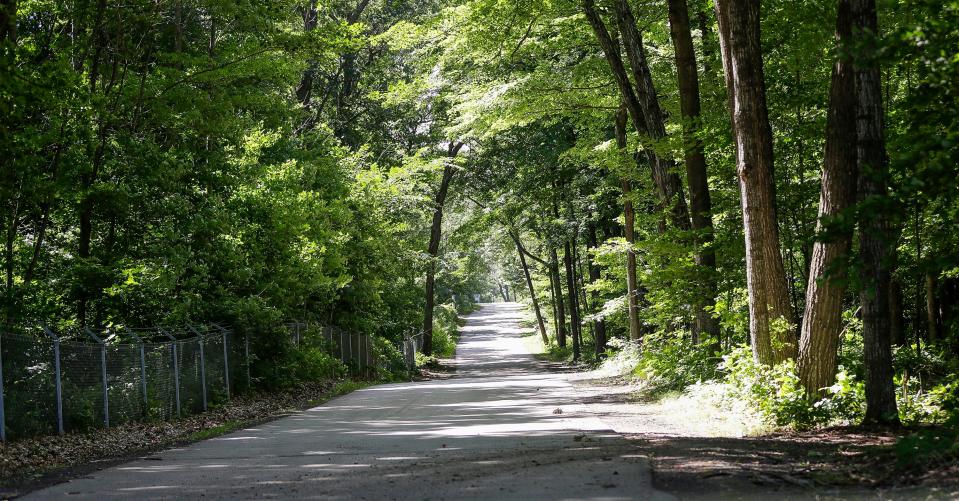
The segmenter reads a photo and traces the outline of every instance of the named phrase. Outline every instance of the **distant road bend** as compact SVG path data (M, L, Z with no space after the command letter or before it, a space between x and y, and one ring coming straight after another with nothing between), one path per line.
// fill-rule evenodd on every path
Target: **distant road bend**
M257 498L312 499L669 499L667 495L652 490L649 462L596 418L577 416L572 388L562 375L543 370L524 347L520 326L521 306L514 303L489 304L467 318L455 363L457 376L447 380L377 386L340 397L321 406L264 425L151 456L30 494L27 499L81 498L189 498L220 499Z

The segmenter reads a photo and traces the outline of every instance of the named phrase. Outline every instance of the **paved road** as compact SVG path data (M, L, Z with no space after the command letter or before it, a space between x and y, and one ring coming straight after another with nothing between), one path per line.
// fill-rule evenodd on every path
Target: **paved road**
M518 321L521 315L519 304L488 304L467 319L456 361L456 377L447 380L378 386L355 392L310 410L254 428L172 450L33 493L28 499L65 498L187 498L222 499L253 498L393 499L636 499L669 498L652 490L648 463L623 439L594 418L577 415L570 385L562 375L543 371L523 346Z

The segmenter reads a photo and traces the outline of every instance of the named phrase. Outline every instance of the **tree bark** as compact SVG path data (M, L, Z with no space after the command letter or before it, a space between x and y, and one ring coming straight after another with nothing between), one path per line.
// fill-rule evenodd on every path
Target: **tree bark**
M442 221L444 205L448 194L449 186L455 173L454 160L464 143L456 142L450 144L447 155L448 160L444 168L440 186L436 193L434 200L434 211L431 228L430 240L428 248L429 262L427 269L425 293L425 303L423 322L423 353L427 356L432 355L433 347L432 337L433 331L433 313L435 297L435 270L442 233Z
M927 330L929 343L933 344L939 341L940 335L940 325L941 327L937 289L937 279L935 273L927 272L925 275L925 289Z
M516 245L527 286L529 291L533 308L544 345L549 346L549 340L544 321L541 312L535 289L533 285L523 246L516 232L510 231L510 235Z
M855 65L857 98L857 124L859 171L858 188L862 206L859 219L859 241L862 265L861 271L863 288L860 294L863 324L866 404L865 423L897 424L899 420L894 386L888 305L891 271L887 265L891 250L888 220L882 208L882 201L887 197L888 159L885 148L882 94L879 68L864 61ZM855 34L860 37L869 38L877 34L878 24L875 0L851 0Z
M830 228L831 223L844 216L855 202L857 175L856 122L856 99L855 76L849 56L845 54L853 32L849 0L838 0L836 27L837 60L833 64L819 207L818 236L814 244L806 294L806 307L802 323L797 364L800 379L808 396L815 397L834 382L836 369L836 357L841 330L842 302L846 287L846 264L851 243L851 229L847 229L844 222L839 221L840 227Z
M638 29L628 0L618 0L616 4L616 19L633 75L636 96L642 110L645 121L644 130L637 131L641 136L646 135L655 142L664 139L666 135L664 116L660 106L643 45L642 33ZM663 210L668 207L671 212L671 218L675 227L684 230L690 229L689 211L686 203L680 178L675 172L675 162L668 156L657 153L655 148L646 147L645 151L651 166L652 178L660 197Z
M81 260L85 262L91 257L91 248L93 233L93 220L95 205L95 201L90 192L96 181L104 159L107 135L107 127L105 113L102 109L98 119L97 143L95 148L90 171L81 175L82 192L79 207L79 226L77 256ZM107 37L103 27L106 7L106 0L98 0L96 10L93 35L95 48L92 57L88 79L90 93L95 95L100 73L101 58L107 42ZM89 284L80 284L77 302L77 320L81 327L86 325L87 309L91 294L87 288Z
M793 330L795 323L779 242L773 173L773 141L768 116L760 36L759 0L716 0L716 7L733 130L737 151L737 170L739 178L746 244L746 264L750 317L750 334L754 357L758 362L771 365L795 357L796 347Z
M597 357L601 356L605 353L607 348L606 327L605 321L600 318L593 322L595 349ZM601 279L601 269L591 257L589 260L589 275L590 283L594 284ZM587 232L588 244L590 248L595 249L598 247L598 242L595 224L589 223ZM598 312L602 307L600 296L597 291L592 291L592 299L594 312Z
M300 81L295 90L298 101L304 106L308 106L311 100L316 71L315 62L309 61ZM316 0L310 0L306 6L299 8L299 12L303 20L303 28L305 33L309 33L315 30L317 24L318 16Z
M706 161L702 142L698 137L701 106L699 80L695 52L692 40L688 7L686 0L669 0L669 17L671 38L674 47L683 126L684 157L689 194L692 228L694 232L695 262L706 271L701 284L701 301L694 306L693 338L695 342L701 333L717 339L719 332L719 324L710 311L715 306L716 286L716 257L712 246L713 238L712 212Z
M890 282L889 299L890 327L890 337L891 343L897 346L902 346L906 344L905 323L903 309L903 299L902 286L900 282L893 277Z
M573 264L570 240L567 240L564 245L564 255L563 257L567 281L567 295L569 299L573 355L573 360L578 361L580 357L581 327L578 296L576 288L576 278Z
M562 284L559 272L559 264L557 252L555 248L550 248L551 265L550 270L555 286L555 302L557 313L557 345L561 348L565 348L567 344L566 315L565 312L564 296L562 290Z
M12 45L16 44L17 38L17 16L18 0L0 0L0 44L8 40Z
M634 249L635 239L635 212L633 204L630 198L632 189L630 181L624 176L621 180L621 189L624 200L624 234L628 247L626 254L627 260L626 266L627 278L627 297L628 319L630 341L638 343L641 339L641 328L639 320L639 297L636 268L636 254ZM616 117L615 130L618 149L622 158L632 158L626 151L627 144L626 139L626 128L627 116L625 107L621 107Z
M628 6L623 10L621 3L617 3L617 16L636 81L635 88L631 83L617 45L611 37L592 0L583 0L584 11L604 53L625 104L637 134L656 140L666 137L663 119L642 46L642 39ZM650 148L645 148L645 154L650 164L652 177L662 208L669 207L672 221L676 227L685 230L690 229L689 214L679 177L672 171L673 161L657 154Z

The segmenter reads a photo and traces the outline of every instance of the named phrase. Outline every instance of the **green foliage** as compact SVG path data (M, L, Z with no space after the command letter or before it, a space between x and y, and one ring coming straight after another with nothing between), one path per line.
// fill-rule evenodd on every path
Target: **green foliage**
M913 434L900 440L896 445L897 458L900 465L916 467L920 466L926 469L951 461L955 461L959 456L959 420L954 419L944 427Z
M439 358L450 358L454 356L456 346L459 336L459 328L461 323L455 305L451 304L443 304L437 306L434 312L434 320L433 347L435 356Z
M755 362L751 349L747 346L740 346L724 357L722 367L725 373L725 379L734 397L748 402L765 419L776 426L789 426L799 430L845 422L856 422L862 415L865 397L863 385L842 370L837 374L836 383L828 388L824 396L815 401L807 397L797 375L793 361L787 361L773 367L769 367Z
M716 359L711 347L705 344L692 345L687 337L674 333L646 336L632 375L642 378L653 395L683 390L696 383L713 380L718 377Z

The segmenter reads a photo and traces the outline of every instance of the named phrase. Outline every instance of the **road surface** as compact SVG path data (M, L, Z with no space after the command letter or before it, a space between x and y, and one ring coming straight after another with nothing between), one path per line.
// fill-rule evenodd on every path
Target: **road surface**
M309 410L264 425L164 452L30 494L28 499L187 498L222 499L258 498L347 499L634 499L670 498L652 489L648 463L630 444L594 418L577 414L573 391L563 375L544 371L523 346L520 304L489 304L467 318L455 363L457 376L445 380L377 386L355 392Z

